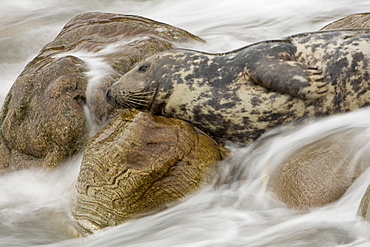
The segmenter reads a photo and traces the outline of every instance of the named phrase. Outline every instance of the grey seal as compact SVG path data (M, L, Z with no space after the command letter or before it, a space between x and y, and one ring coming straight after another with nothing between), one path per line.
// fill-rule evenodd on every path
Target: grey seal
M369 95L370 29L323 31L298 34L284 39L260 42L227 53L213 54L193 50L181 49L167 51L156 54L144 60L122 77L107 90L106 97L108 102L115 107L145 109L157 114L186 120L217 138L246 143L253 141L271 128L310 116L324 116L353 110L369 105Z

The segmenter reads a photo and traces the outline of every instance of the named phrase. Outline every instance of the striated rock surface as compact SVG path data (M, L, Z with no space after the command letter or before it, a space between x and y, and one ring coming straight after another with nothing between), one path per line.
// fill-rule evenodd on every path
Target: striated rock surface
M97 130L120 111L114 109L105 102L105 91L111 84L128 71L139 61L155 53L174 48L177 44L203 40L181 29L145 18L137 16L93 12L79 15L67 23L55 40L44 46L40 52L25 68L15 82L8 94L2 108L0 115L0 169L19 169L29 167L39 167L50 168L56 166L62 161L81 150L87 142L91 125ZM90 118L86 118L86 112L90 114Z
M269 185L269 189L275 193L277 198L289 206L294 208L301 209L312 207L318 207L338 200L346 191L363 171L369 167L369 156L366 151L362 149L366 144L366 140L356 137L358 129L354 129L341 133L332 134L317 141L307 145L295 151L282 162L277 169L271 176Z
M203 184L209 184L214 177L218 163L228 152L227 150L204 134L198 131L182 120L155 116L150 113L136 110L129 110L115 119L114 119L93 138L85 149L81 168L72 202L72 214L78 224L79 230L84 234L88 234L105 227L118 225L130 219L161 210L185 197L196 190Z
M321 29L319 30L329 30L342 29L363 28L370 28L370 13L358 13L360 14L356 14L345 17L328 24Z

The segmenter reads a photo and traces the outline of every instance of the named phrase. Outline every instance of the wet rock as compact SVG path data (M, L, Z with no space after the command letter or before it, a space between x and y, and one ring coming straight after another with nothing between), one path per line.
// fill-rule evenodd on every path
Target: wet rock
M0 116L1 130L1 151L2 155L0 167L6 168L10 167L19 169L34 166L53 167L67 157L77 152L83 146L87 139L87 132L85 116L83 109L87 79L84 74L86 70L82 61L75 57L65 57L60 59L50 61L45 65L46 61L40 63L45 66L37 66L36 70L29 65L17 79L7 96Z
M370 13L358 13L360 14L356 14L345 17L328 24L321 29L319 30L329 30L342 29L363 28L370 28Z
M93 12L79 15L67 23L55 40L44 46L40 52L25 68L15 82L8 94L2 108L0 115L0 169L20 169L28 167L40 167L49 168L54 167L64 160L80 151L86 145L92 125L97 131L113 117L123 111L115 110L105 102L105 91L118 78L131 69L137 62L155 53L174 48L178 44L194 41L202 42L201 39L181 29L145 18L137 16ZM88 119L85 112L91 114ZM95 72L97 66L100 70Z
M284 160L273 173L269 185L269 189L275 193L278 199L293 208L302 209L313 207L318 207L338 200L346 191L363 171L369 167L369 156L363 148L366 144L368 140L358 138L359 129L353 129L340 133L335 133L307 145L295 151Z
M130 219L161 210L178 201L198 189L201 185L208 184L213 180L218 162L227 154L227 150L204 134L198 131L182 120L155 116L150 113L136 110L129 110L115 119L114 119L93 138L85 149L82 163L72 202L72 214L83 234L88 234L105 227L118 225Z
M360 203L358 211L358 215L362 217L364 219L368 221L370 221L370 189L370 185L369 185L362 198Z
M293 208L302 209L312 207L318 207L338 200L352 184L355 179L369 166L367 154L363 153L360 156L357 152L365 145L366 141L355 142L356 132L360 130L354 129L346 133L334 134L307 145L294 152L281 163L277 170L271 177L269 185L271 191L275 192L277 198ZM370 13L362 13L345 17L331 23L322 28L321 30L344 29L351 28L370 28Z

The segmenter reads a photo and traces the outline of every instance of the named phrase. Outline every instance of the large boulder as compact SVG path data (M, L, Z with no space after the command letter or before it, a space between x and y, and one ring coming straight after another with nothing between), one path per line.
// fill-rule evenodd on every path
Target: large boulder
M321 29L319 30L328 30L343 29L370 28L370 13L358 13L360 14L356 14L345 17L330 23L325 26Z
M27 167L40 167L49 168L57 166L64 160L80 151L86 144L91 130L98 130L119 112L107 104L105 100L105 93L106 89L141 60L155 53L174 48L178 44L184 44L191 41L202 41L201 39L181 29L142 17L107 13L98 13L93 12L79 15L69 21L54 40L43 47L39 54L28 64L16 80L8 94L2 108L0 115L0 169L19 169Z
M354 128L341 133L335 133L315 141L296 150L286 157L272 174L269 183L269 189L276 194L277 198L289 206L298 209L304 209L312 207L318 207L338 200L352 184L359 175L370 166L368 152L363 152L363 147L365 147L367 142L367 138L360 138L361 129Z
M90 141L85 149L80 171L71 205L73 216L77 223L77 227L83 235L92 233L105 227L118 225L130 219L161 210L178 201L196 190L202 185L209 184L214 177L218 163L228 152L225 148L200 131L194 128L182 120L155 116L147 112L142 112L133 109L127 111L113 120L97 134Z
M269 189L276 194L277 198L290 207L301 209L313 207L318 207L338 200L346 191L353 182L363 171L369 167L368 158L365 152L360 155L356 154L359 149L365 145L366 140L356 141L356 133L361 130L353 129L343 133L339 133L333 134L311 143L300 148L292 153L281 163L277 169L271 176L269 183ZM356 28L370 28L370 13L361 13L344 17L325 26L320 30L326 30ZM363 198L362 206L368 203ZM360 211L364 212L368 209Z

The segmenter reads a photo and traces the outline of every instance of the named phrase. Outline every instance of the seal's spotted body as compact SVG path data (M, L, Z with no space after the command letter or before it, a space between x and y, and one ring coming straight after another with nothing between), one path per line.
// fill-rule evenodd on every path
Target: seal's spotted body
M154 113L186 120L217 137L242 142L251 142L269 129L308 116L333 114L356 109L367 105L370 98L369 84L370 72L370 30L347 30L343 31L330 31L300 34L282 40L257 43L225 54L211 54L188 50L176 50L168 51L151 56L125 75L108 90L107 99L113 105L127 108L131 107L148 109Z

